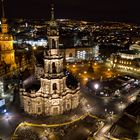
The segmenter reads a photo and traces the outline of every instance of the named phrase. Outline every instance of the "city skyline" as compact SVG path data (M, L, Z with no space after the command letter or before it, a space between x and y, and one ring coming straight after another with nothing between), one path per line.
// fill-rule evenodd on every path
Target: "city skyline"
M98 0L91 1L93 0L83 1L78 0L64 1L65 0L58 1L54 0L55 8L55 15L56 19L67 18L78 20L97 21L118 21L136 23L140 23L139 18L140 20L140 16L138 11L139 7L139 3L134 0L133 2L128 1L124 0L125 1L115 0L114 1L108 0L105 1L101 0L96 1ZM50 0L48 1L44 0L36 1L31 0L29 1L26 0L22 1L14 0L12 1L4 0L4 6L7 19L8 18L24 18L43 19L41 18L48 20L50 19ZM0 16L2 15L0 12Z
M99 0L87 0L87 2L78 0L74 2L73 0L67 2L63 0L54 2L42 0L38 1L28 0L21 1L13 0L12 2L7 0L0 0L1 4L1 10L0 53L0 140L49 140L53 139L66 140L99 140L116 139L120 140L125 139L131 139L140 140L140 26L128 22L139 21L139 15L137 15L137 8L132 8L136 3L131 4L129 1L126 6L125 0L122 3L120 0L111 2L110 0L103 1ZM96 21L109 20L113 22L96 22ZM114 22L122 20L128 23L127 24L119 22ZM95 21L93 22L83 22L83 20L88 21ZM55 20L64 18L68 20Z

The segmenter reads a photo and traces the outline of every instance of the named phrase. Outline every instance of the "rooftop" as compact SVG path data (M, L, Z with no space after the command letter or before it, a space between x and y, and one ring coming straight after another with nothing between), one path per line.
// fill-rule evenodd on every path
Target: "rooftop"
M140 53L136 50L126 50L124 51L120 51L119 53L129 54L132 55Z

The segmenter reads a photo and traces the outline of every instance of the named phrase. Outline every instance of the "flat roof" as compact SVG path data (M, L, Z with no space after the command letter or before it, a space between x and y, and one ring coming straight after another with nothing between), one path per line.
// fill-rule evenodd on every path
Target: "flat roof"
M94 83L92 84L97 83L100 85L100 90L99 88L97 92L103 92L110 93L114 93L114 91L118 90L116 89L121 89L124 85L125 84L126 85L131 79L135 79L136 78L128 75L124 75L120 76L117 77L113 78L112 78L102 81L93 81L95 80L91 81Z

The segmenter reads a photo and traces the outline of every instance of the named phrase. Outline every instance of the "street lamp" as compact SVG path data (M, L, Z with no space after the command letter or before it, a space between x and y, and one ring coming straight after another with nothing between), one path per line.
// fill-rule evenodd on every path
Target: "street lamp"
M87 77L83 80L88 81L88 78Z
M109 67L107 70L110 71Z
M106 114L104 114L106 118L108 109L106 108L104 109L105 113Z
M74 68L77 66L73 65L73 69Z
M96 94L97 89L98 91L99 85L100 84L95 83L94 85L95 93Z
M123 111L123 102L121 100L120 105L121 111Z
M36 46L33 46L33 50L36 50Z
M79 76L81 76L81 73L79 73Z
M89 104L87 104L87 112L90 112L91 110L91 108Z
M2 111L5 113L8 111L5 109Z
M86 72L88 71L84 71L84 74L88 73Z
M97 90L99 88L99 84L95 83L97 84L94 84L94 88Z

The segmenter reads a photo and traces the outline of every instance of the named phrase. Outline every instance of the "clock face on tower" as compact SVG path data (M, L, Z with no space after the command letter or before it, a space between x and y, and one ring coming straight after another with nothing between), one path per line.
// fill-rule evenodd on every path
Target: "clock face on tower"
M51 33L51 35L56 35L57 33L57 31L56 30L52 30Z

